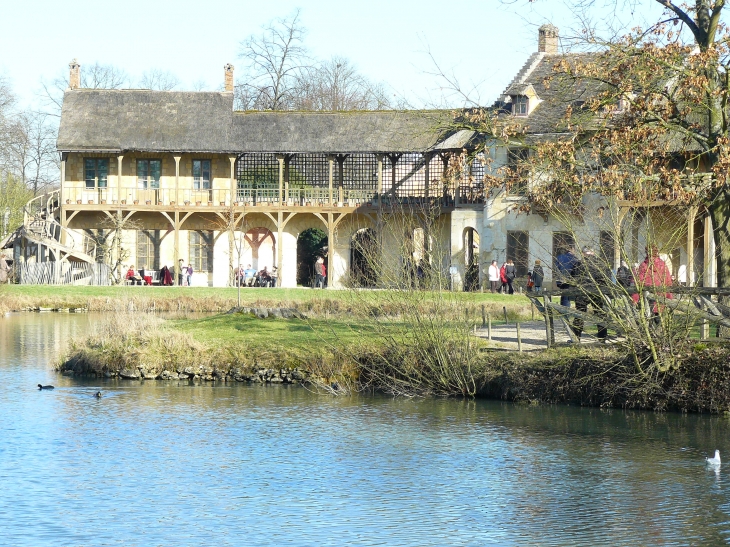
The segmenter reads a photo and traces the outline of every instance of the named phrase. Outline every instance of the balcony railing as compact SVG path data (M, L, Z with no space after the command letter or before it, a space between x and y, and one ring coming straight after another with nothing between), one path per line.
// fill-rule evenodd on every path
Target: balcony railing
M333 188L331 193L328 187L300 188L290 188L279 193L279 188L238 188L232 193L230 189L190 189L150 188L145 189L134 186L120 188L114 186L101 188L73 187L64 187L60 197L61 203L80 205L101 205L180 206L279 206L316 206L342 203L351 206L366 206L377 202L386 204L401 201L425 200L429 201L440 200L444 203L469 205L484 202L484 189L463 186L436 196L432 194L428 197L417 189L399 192L394 196L389 192L380 196L373 190Z

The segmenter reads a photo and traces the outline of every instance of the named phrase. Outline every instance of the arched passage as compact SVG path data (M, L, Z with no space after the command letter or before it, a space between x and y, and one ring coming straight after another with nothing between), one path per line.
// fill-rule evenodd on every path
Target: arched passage
M307 228L301 232L297 239L297 284L310 287L314 285L314 263L319 256L324 257L327 251L328 239L326 231L316 228Z
M380 258L376 235L373 229L366 228L357 231L353 236L351 241L350 260L350 274L352 282L355 286L366 287L374 287L378 281L378 269L377 265Z

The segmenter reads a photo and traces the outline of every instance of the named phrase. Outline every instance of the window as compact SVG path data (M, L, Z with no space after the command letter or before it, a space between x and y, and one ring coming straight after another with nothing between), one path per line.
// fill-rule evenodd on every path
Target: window
M509 148L507 151L507 169L506 174L507 192L512 195L523 196L527 194L528 186L526 177L524 176L526 171L525 164L529 156L529 149L525 148Z
M159 230L154 230L150 231L144 230L137 230L137 237L136 260L136 269L141 270L157 270L160 268L159 263L159 251L160 239Z
M513 97L513 114L516 116L526 116L528 113L528 97L523 95L518 95Z
M137 169L138 187L141 189L157 189L160 187L161 169L161 160L137 159Z
M189 231L189 263L195 272L208 272L212 267L213 231Z
M108 166L108 159L104 158L86 158L84 162L85 166L85 182L86 188L103 188L107 187Z
M193 160L193 186L195 190L206 190L211 188L211 160Z
M529 270L529 233L526 231L507 231L507 258L513 260L516 268L517 277L526 276Z

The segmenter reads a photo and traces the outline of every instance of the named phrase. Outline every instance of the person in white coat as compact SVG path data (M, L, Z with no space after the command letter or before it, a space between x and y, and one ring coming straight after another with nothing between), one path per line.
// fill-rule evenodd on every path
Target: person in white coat
M496 260L493 260L490 265L488 269L488 279L490 283L490 293L497 293L499 290L501 282L500 277L500 273L498 265Z

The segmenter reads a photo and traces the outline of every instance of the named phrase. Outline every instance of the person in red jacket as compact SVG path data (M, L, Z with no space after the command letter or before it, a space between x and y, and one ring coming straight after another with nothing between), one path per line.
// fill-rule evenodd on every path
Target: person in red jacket
M652 292L667 298L672 298L671 294L663 291L658 292L653 289L655 287L665 289L673 284L671 274L666 264L661 258L657 247L653 245L645 247L647 255L644 261L640 264L638 269L634 278L637 290L641 292L646 288ZM656 316L659 312L659 307L655 301L653 301L652 310ZM639 300L639 294L633 294L632 297L636 304Z
M501 284L500 293L506 293L508 289L508 279L506 274L507 262L504 262L499 271L500 278Z

